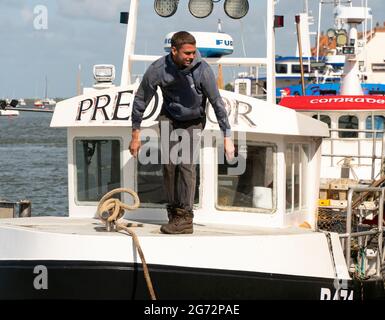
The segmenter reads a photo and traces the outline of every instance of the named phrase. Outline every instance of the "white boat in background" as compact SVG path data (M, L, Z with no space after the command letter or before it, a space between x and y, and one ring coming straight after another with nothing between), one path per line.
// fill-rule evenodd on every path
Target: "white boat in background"
M37 107L43 107L43 100L39 99L36 99L34 102L34 106Z
M321 178L330 179L353 179L357 181L372 181L383 178L385 170L384 164L385 148L383 137L385 129L385 99L381 92L368 92L362 89L362 77L360 66L368 64L363 59L363 43L359 38L358 27L362 24L366 24L371 15L372 9L365 7L344 6L339 4L335 8L335 18L340 28L344 25L347 30L343 29L346 34L345 44L338 47L340 57L345 61L340 83L340 94L336 93L322 96L309 94L305 96L288 96L281 99L280 104L291 108L327 123L330 130L330 138L324 139L323 148L323 155Z
M0 100L0 116L17 116L19 115L19 111L18 110L14 110L14 107L17 106L17 100L13 100L6 98Z
M354 271L360 262L351 258L351 234L348 223L344 242L337 233L317 231L317 202L320 182L321 142L329 133L327 124L275 104L274 75L274 1L267 1L267 58L207 58L208 63L225 65L267 65L267 101L227 91L219 91L226 105L238 153L236 166L223 161L223 141L212 107L207 107L207 123L203 135L204 145L200 151L197 178L199 182L195 204L194 235L164 235L158 229L167 220L161 162L142 162L132 157L128 150L131 133L131 106L139 84L132 81L132 63L139 61L153 61L160 57L135 54L139 0L131 0L120 86L106 83L106 68L102 68L103 85L96 85L78 96L58 102L51 121L52 128L67 128L69 217L38 217L0 220L0 279L6 279L0 285L0 299L156 299L319 299L353 300L385 297L384 282L381 276L382 256L382 223L378 228L378 245L375 258L368 262L364 278L356 279ZM150 153L157 159L160 152L157 118L162 106L162 92L158 90L145 112L142 124L142 147L139 159ZM110 219L112 212L102 210L100 201L110 197L110 190L120 191L135 190L140 199L140 208L122 213L115 207L120 219ZM135 207L139 205L138 200L125 193L119 199ZM382 208L379 213L382 222Z
M1 110L0 108L0 116L17 116L19 115L19 111L15 110Z
M38 107L43 108L50 107L54 107L56 104L56 100L52 98L48 98L48 79L46 75L45 80L45 90L44 99L36 99L34 103L35 106Z
M24 98L20 98L18 101L18 104L21 106L25 106L26 104L25 99Z
M50 98L46 98L42 100L42 104L45 106L54 106L56 105L56 101L54 99Z

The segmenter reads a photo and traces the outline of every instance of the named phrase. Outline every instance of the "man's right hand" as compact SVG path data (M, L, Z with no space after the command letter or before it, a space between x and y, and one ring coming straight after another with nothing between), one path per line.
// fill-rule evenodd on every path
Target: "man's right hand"
M228 161L232 161L234 158L234 156L235 148L232 140L231 137L224 137L224 149L226 157Z
M137 130L133 130L132 134L132 138L129 146L129 150L132 155L136 158L138 154L139 150L141 146L140 134L140 130L136 129Z

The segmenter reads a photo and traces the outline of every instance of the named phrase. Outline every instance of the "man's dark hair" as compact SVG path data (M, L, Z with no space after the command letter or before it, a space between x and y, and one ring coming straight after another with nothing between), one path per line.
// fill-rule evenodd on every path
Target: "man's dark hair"
M181 31L174 34L171 39L171 46L176 48L178 50L185 44L187 44L196 45L196 41L193 35L185 31Z

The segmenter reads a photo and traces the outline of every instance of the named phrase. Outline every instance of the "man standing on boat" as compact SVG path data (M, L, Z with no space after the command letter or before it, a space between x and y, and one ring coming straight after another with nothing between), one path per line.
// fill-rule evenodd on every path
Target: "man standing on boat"
M196 46L196 40L189 32L181 31L173 35L171 41L171 52L150 65L144 75L141 83L134 99L132 113L132 138L129 149L132 155L136 158L141 147L140 134L140 126L144 111L156 92L158 86L162 89L163 103L159 118L161 141L164 185L168 202L167 208L169 223L161 226L161 232L169 234L184 234L193 232L193 208L196 184L196 164L199 153L201 132L204 128L206 120L205 106L208 98L214 109L219 126L224 136L224 147L227 159L232 159L234 155L234 147L231 137L231 130L223 101L220 95L212 69L206 62L202 60ZM172 155L173 147L180 143L171 136L177 132L178 137L182 129L182 136L188 136L189 143L185 144L181 143L183 152L183 146L189 148L188 159L182 157L180 163L175 162Z

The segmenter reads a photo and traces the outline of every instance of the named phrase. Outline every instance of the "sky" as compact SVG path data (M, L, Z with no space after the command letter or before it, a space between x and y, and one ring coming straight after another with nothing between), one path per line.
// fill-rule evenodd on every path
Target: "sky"
M125 37L127 25L119 23L120 11L128 11L130 0L0 0L0 66L1 70L0 85L0 98L42 98L45 94L45 78L48 82L48 96L66 98L76 95L78 67L81 64L81 81L83 86L88 87L94 83L92 72L92 65L106 63L115 65L117 73L115 83L119 84L123 55ZM264 57L266 53L266 0L249 0L250 7L247 16L236 21L227 17L223 9L224 0L214 4L214 9L211 15L204 19L195 18L188 12L188 0L180 0L176 14L169 18L159 17L153 10L154 0L141 0L139 8L139 19L136 44L136 54L145 54L164 55L163 41L167 33L180 30L195 31L216 31L218 18L222 20L222 30L234 37L234 57ZM295 55L296 41L294 16L304 9L304 0L278 0L276 7L276 15L285 15L285 27L276 30L276 53L280 55ZM369 6L373 9L374 21L382 24L385 19L384 0L368 0ZM324 18L322 22L323 30L327 29L332 25L331 5L329 10L326 6L323 12ZM318 17L318 0L308 0L310 9L315 17ZM225 72L225 81L229 83L239 70L232 69ZM134 73L143 74L147 65L139 62L134 68ZM353 0L353 5L359 5L365 0ZM316 32L316 24L311 29Z

